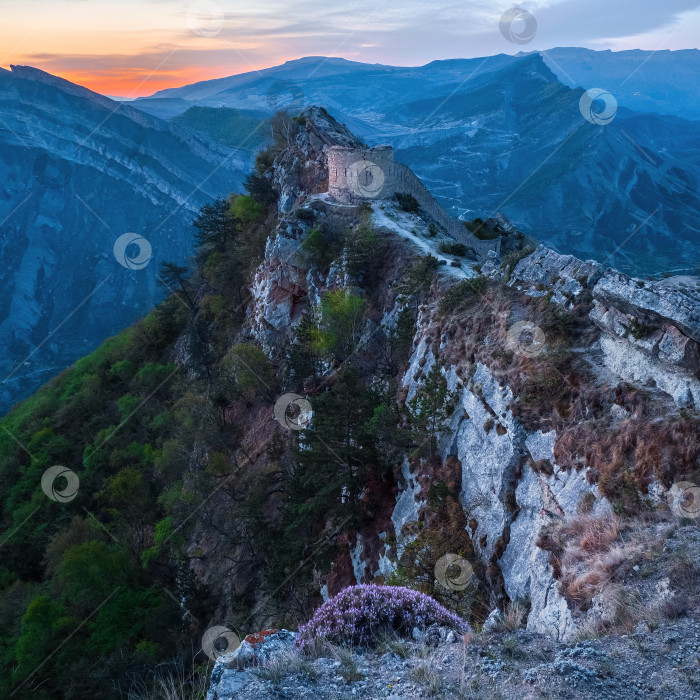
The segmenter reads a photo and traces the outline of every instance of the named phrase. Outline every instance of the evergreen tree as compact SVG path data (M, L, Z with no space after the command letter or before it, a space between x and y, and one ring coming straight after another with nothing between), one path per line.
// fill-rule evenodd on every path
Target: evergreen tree
M231 211L231 207L227 200L220 197L212 204L206 204L202 206L199 216L192 222L197 230L195 237L197 245L201 248L213 248L217 251L223 253L226 249L228 243L236 239L237 222Z
M426 296L430 289L439 265L437 259L431 255L419 259L410 266L398 288L399 294L404 299L404 305L408 306L412 302L415 316L417 317L418 313L418 308Z
M188 271L186 267L180 266L172 262L162 262L158 278L160 284L175 293L179 292L190 307L194 309L194 302L188 289L185 276Z
M378 468L379 462L372 422L375 410L380 403L380 397L375 391L363 386L359 372L355 367L346 367L340 371L336 382L330 390L313 399L313 417L309 429L300 432L295 457L295 465L287 490L286 533L291 537L308 537L330 517L338 521L348 516L359 518L358 504L371 471Z
M406 403L406 412L410 422L415 450L418 455L428 454L432 459L435 455L439 436L446 428L446 421L452 415L457 394L448 390L446 378L442 374L436 361L427 375L423 384L414 397Z
M416 330L416 320L413 311L407 306L403 306L399 311L395 328L391 330L390 342L392 353L392 362L396 363L400 363L408 359L413 342Z
M347 273L363 287L368 290L374 289L378 283L382 257L381 253L377 250L378 240L371 226L367 223L363 223L348 234L345 247L345 259Z
M263 173L252 171L246 178L244 182L244 188L252 198L264 205L268 205L275 201L276 195L272 187L271 182Z
M309 377L317 378L319 358L314 345L314 334L317 329L312 312L307 310L303 314L298 324L294 341L288 350L287 363L291 377L296 383L296 388L301 390L303 380Z

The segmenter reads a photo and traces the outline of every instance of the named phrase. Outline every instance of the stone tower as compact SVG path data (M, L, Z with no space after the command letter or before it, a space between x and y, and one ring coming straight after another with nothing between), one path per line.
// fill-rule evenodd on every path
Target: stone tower
M387 199L395 194L393 148L388 145L372 148L358 149L335 145L328 150L329 185L328 192L334 199L344 202L352 202L375 199Z

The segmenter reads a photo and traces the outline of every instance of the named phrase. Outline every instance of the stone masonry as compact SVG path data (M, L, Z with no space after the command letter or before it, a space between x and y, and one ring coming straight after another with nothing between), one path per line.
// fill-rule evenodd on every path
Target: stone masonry
M485 258L490 251L500 252L501 239L489 240L480 240L464 227L462 222L452 217L440 206L420 180L406 165L394 161L393 148L387 145L371 148L351 148L344 146L333 146L328 149L329 195L335 200L348 203L378 199L389 199L397 193L407 193L414 196L424 211L438 223L452 237L471 248L479 258Z

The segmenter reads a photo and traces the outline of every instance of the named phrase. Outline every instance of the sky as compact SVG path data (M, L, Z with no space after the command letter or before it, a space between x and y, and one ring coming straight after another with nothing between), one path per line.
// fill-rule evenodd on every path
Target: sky
M439 59L467 58L528 50L544 50L558 46L580 46L600 50L700 48L700 0L542 0L519 2L520 11L504 16L515 3L496 0L463 0L445 3L438 0L193 0L2 0L2 21L0 25L0 66L32 65L105 94L132 97L153 94L156 90L273 66L295 58L314 55L335 56L370 63L415 66Z

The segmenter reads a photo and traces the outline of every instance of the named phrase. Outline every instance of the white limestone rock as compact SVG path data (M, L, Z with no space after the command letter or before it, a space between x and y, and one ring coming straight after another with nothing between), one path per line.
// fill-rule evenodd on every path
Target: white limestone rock
M462 463L462 487L460 499L468 519L477 521L476 529L470 535L479 554L486 560L493 554L494 545L503 532L509 516L505 503L505 496L511 488L520 452L521 431L508 407L513 398L512 392L498 383L483 364L478 363L470 387L461 387L458 402L446 435L440 443L440 450L443 461L449 455L455 455ZM456 375L452 369L448 374L448 386L456 386Z
M518 262L510 278L509 285L522 289L529 295L536 296L549 293L543 290L537 290L537 286L543 286L552 291L552 301L564 305L568 305L579 296L584 289L592 286L601 275L602 269L600 265L592 260L583 261L571 255L561 255L541 244L533 253Z
M607 307L615 307L624 313L637 316L641 313L649 318L672 325L694 341L700 342L700 287L693 285L670 284L666 281L652 282L630 278L624 274L609 268L593 287L593 297Z
M367 564L363 557L363 538L361 534L357 533L357 537L355 546L349 545L350 549L350 556L356 583L360 584L364 582L365 573L367 568Z
M626 340L615 336L602 335L599 346L603 349L605 365L618 376L626 381L652 387L656 387L670 395L679 407L700 407L700 381L694 376L688 372L673 368L653 358Z
M397 559L401 557L405 548L415 537L401 533L405 524L418 521L420 509L425 503L416 499L421 490L417 475L411 472L409 463L407 458L402 465L402 475L406 486L401 488L397 497L397 502L391 517L396 536Z

